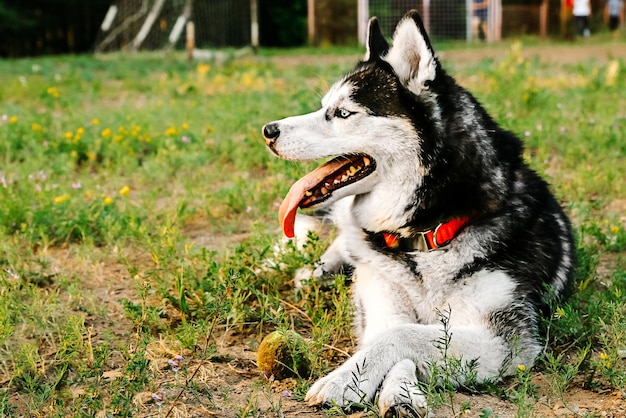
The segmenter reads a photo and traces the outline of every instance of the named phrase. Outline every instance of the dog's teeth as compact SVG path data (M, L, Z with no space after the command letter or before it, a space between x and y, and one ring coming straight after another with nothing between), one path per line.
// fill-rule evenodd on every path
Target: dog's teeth
M346 174L344 174L341 178L341 182L344 182L348 180L349 178L350 177Z
M340 184L340 180L336 179L333 181L333 185L337 185Z
M314 194L310 191L306 191L305 194L306 197L309 197L313 195Z
M363 162L365 166L369 166L371 162L370 162L369 158L365 157L363 157Z
M324 195L328 193L328 189L326 187L322 187L321 190L322 194Z

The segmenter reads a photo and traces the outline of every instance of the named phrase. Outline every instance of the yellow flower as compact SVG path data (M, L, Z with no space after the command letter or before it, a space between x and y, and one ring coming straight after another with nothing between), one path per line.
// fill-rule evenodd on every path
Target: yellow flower
M8 119L9 123L16 123L18 121L18 117L16 116L12 116Z
M91 123L93 124L91 125L97 125L101 122L96 118L92 119Z
M135 138L138 137L139 133L140 133L142 128L140 126L136 125L132 125L131 128L131 136Z
M35 123L32 123L31 127L33 131L38 132L42 131L42 126L40 124L33 122Z
M607 359L607 357L606 353L602 352L599 355L600 359L603 361Z
M69 140L70 139L72 139L74 135L72 134L74 133L67 131L64 135L65 138Z
M189 128L189 126L187 122L184 122L181 126L182 129L184 130L188 130Z
M130 192L130 187L126 185L119 190L119 194L123 196L128 196Z
M110 128L106 128L101 132L101 136L105 138L106 138L110 137L112 132Z
M606 73L605 84L607 86L612 86L615 84L619 70L619 61L617 60L613 60L609 65Z
M617 226L613 226L610 228L610 232L614 234L617 234L619 232L620 228Z
M555 314L554 313L555 318L559 318L557 319L563 318L567 315L566 314L565 310L561 307L559 307L558 309L557 307Z
M54 198L54 204L59 204L66 201L70 200L70 195L68 194L64 194Z
M165 130L165 135L168 136L175 136L177 132L177 129L173 127L171 127Z
M59 93L58 89L55 87L50 87L46 90L49 95L55 98L58 98L60 94Z
M254 83L254 76L248 73L244 73L246 74L243 74L241 81L244 86L249 87Z
M84 128L80 127L77 130L76 134L79 135L80 135L84 134L84 130L85 132Z
M203 75L205 75L210 69L211 68L210 65L206 64L198 64L197 69L198 74Z
M524 372L526 369L525 365L521 364L518 364L517 368L520 372Z
M111 197L107 196L105 197L104 197L103 201L105 205L111 205L113 203L113 199Z

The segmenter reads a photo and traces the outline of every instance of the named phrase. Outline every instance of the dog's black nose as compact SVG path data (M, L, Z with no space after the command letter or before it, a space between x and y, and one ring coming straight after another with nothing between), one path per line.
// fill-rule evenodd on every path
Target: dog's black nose
M266 124L263 128L263 134L267 143L272 142L280 135L280 131L277 124L275 123L268 123L270 124Z

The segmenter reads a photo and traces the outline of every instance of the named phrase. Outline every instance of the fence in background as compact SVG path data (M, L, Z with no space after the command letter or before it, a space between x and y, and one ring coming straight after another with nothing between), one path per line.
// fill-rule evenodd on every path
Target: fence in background
M489 41L499 41L503 35L518 34L531 34L548 35L549 4L554 2L553 9L557 10L558 0L521 0L517 2L497 0L484 0L486 7L484 14L475 10L476 4L473 0L358 0L359 19L359 40L363 44L366 31L366 27L369 16L378 16L384 34L391 35L399 19L410 9L415 9L420 12L427 31L432 38L439 39L483 39Z
M562 0L489 0L489 13L486 27L475 32L473 9L474 0L91 0L38 0L0 1L0 57L87 52L94 49L98 51L133 50L153 50L185 47L185 22L195 22L195 47L210 49L253 45L253 33L258 32L261 46L283 47L305 45L308 37L310 45L330 45L355 44L364 38L368 18L373 15L378 16L385 34L391 36L398 20L410 9L419 9L432 39L471 39L482 37L491 40L523 34L558 35L568 31L559 29L560 24L574 26L571 21L563 23L559 20ZM606 30L606 24L602 18L606 0L590 0L592 7L591 31ZM258 25L253 24L253 3L257 4Z
M194 32L195 46L202 48L238 47L249 45L251 37L251 23L250 0L118 0L112 2L103 20L95 42L95 51L128 50L149 50L173 48L184 48L186 40L186 22L194 22Z

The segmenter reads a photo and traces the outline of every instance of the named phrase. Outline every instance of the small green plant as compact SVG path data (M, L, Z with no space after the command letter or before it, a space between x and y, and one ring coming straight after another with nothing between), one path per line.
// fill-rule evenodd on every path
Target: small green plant
M457 411L457 406L453 399L457 389L461 387L471 391L477 391L478 387L477 380L477 363L478 359L470 359L468 360L452 356L449 351L452 335L450 328L450 318L453 312L449 309L447 310L438 312L440 322L442 329L442 334L435 342L435 347L439 352L440 360L429 363L430 371L430 378L428 383L419 383L418 386L426 395L428 399L429 408L434 409L444 407L450 410L454 417L469 406L461 404L461 411Z
M546 367L549 372L552 379L551 382L551 387L554 394L564 401L563 397L572 380L580 371L581 367L588 358L590 352L591 346L589 345L580 349L574 362L566 362L562 353L556 356L551 352L546 352L545 359Z
M134 396L141 391L145 391L153 377L149 370L149 361L146 356L146 348L148 343L148 339L142 339L134 349L129 349L125 354L126 365L120 377L113 382L111 390L112 396L106 408L114 415L130 416L135 414L137 410L137 406L133 402Z
M531 371L525 365L521 364L517 366L517 370L514 386L509 389L507 395L509 398L517 408L516 416L521 418L526 417L531 417L533 408L536 403L536 387L532 384Z

